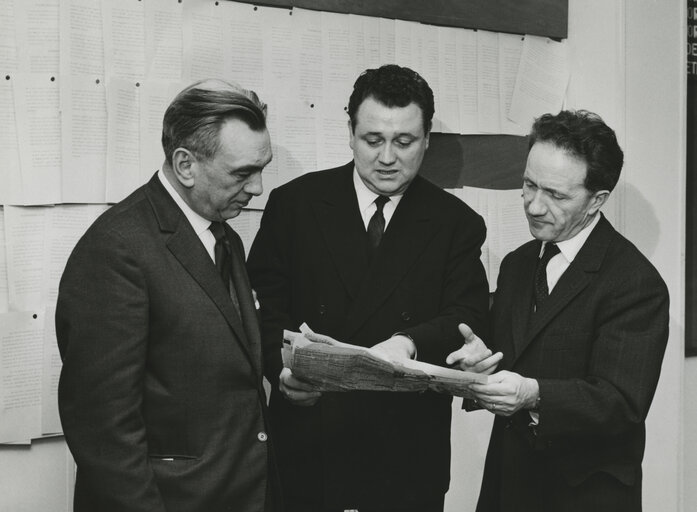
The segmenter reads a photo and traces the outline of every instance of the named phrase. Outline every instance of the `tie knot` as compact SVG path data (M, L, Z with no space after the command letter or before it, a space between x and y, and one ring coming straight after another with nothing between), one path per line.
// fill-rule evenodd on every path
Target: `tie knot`
M378 211L382 212L384 205L390 200L388 196L380 195L374 200L374 202Z
M209 229L213 234L217 242L225 239L225 230L224 223L219 221L215 221L210 223Z
M560 248L554 243L550 242L545 245L544 253L540 259L541 263L545 264L551 260L554 256L560 253Z

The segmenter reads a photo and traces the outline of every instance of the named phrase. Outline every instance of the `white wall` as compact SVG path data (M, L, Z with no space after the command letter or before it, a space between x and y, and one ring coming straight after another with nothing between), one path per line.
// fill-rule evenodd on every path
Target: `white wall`
M649 257L665 279L671 295L671 333L658 390L647 421L647 445L644 463L644 511L649 512L697 510L697 434L687 434L684 449L687 462L683 481L683 448L682 431L684 344L684 259L685 127L685 0L569 0L569 38L572 68L567 107L597 111L616 132L627 157L622 180L604 211L613 223ZM484 417L454 411L452 481L446 504L447 512L473 511L480 482L486 439L490 425ZM688 389L697 389L697 360L691 360L687 367ZM686 432L691 432L697 424L697 404L690 404L686 414ZM687 489L683 506L683 486Z

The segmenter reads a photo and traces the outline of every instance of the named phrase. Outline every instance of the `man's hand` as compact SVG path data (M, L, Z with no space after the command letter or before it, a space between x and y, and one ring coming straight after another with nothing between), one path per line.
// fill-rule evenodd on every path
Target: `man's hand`
M537 380L530 378L526 378L516 373L506 371L502 371L488 377L488 384L473 384L470 388L479 404L493 413L498 415L509 416L522 409L534 409L539 395L539 386Z
M464 339L464 345L458 350L448 355L445 362L449 365L458 365L461 370L485 374L492 374L496 369L503 356L501 352L494 354L486 346L481 339L474 334L470 327L463 323L457 326Z
M283 368L279 377L279 388L284 397L295 405L304 406L312 406L318 401L321 396L321 392L314 390L314 387L310 384L302 381L293 376L292 371L288 368Z
M396 335L388 339L371 347L370 351L382 359L392 362L398 362L404 360L412 359L416 353L416 348L413 341L409 337L402 335Z

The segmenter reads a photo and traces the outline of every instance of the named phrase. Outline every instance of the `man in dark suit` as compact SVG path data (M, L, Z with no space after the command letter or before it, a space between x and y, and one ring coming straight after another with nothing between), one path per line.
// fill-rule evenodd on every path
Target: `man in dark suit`
M490 376L488 384L473 387L479 405L496 414L477 508L478 512L529 511L574 512L637 512L641 510L641 464L645 443L645 420L656 388L668 335L669 301L666 286L652 264L599 213L618 180L624 159L614 133L597 115L584 111L563 111L556 116L547 114L535 121L530 138L530 149L523 178L524 210L534 239L511 253L502 262L491 316L490 345L504 354L500 372ZM460 358L458 353L449 356L450 363Z
M56 314L57 338L64 364L59 385L59 406L65 437L78 466L75 494L76 512L275 511L278 488L266 418L260 334L251 290L245 270L241 240L224 221L239 214L252 196L262 193L261 172L272 157L263 104L254 93L220 80L207 80L188 87L173 100L164 116L162 141L166 157L163 167L148 183L103 214L88 230L71 254L61 281Z
M248 262L249 275L260 300L267 376L272 383L271 418L276 431L279 462L285 502L290 512L339 511L358 508L361 512L382 511L440 512L449 483L451 397L430 392L415 393L351 392L318 394L281 367L282 329L297 330L304 321L316 332L374 350L393 360L413 358L443 366L446 355L460 345L458 325L464 318L477 333L483 327L488 303L488 286L479 255L486 231L482 218L462 202L417 175L428 143L434 107L431 87L414 71L394 65L368 70L357 79L349 103L349 141L355 160L341 167L307 174L271 192ZM484 356L484 346L470 348Z

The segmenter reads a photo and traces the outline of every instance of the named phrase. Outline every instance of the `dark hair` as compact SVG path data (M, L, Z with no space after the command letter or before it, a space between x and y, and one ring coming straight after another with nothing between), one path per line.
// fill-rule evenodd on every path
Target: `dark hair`
M244 89L233 83L216 79L207 79L195 83L180 92L168 107L163 119L162 144L167 162L171 165L173 152L182 146L192 152L196 158L207 160L214 156L219 147L219 130L224 121L230 118L242 119L253 131L265 130L266 126L266 106L253 91Z
M431 129L434 110L434 99L432 90L426 81L416 72L408 68L389 63L376 69L368 69L359 76L355 83L349 101L348 109L352 130L355 130L356 122L356 114L363 101L370 97L388 107L405 107L413 103L420 107L422 114L424 131L427 135Z
M565 110L556 115L544 114L535 120L529 138L529 149L537 142L549 142L587 163L587 171L584 183L585 188L592 193L601 190L612 191L618 181L623 164L623 152L618 144L615 133L597 114L584 110L571 111Z

